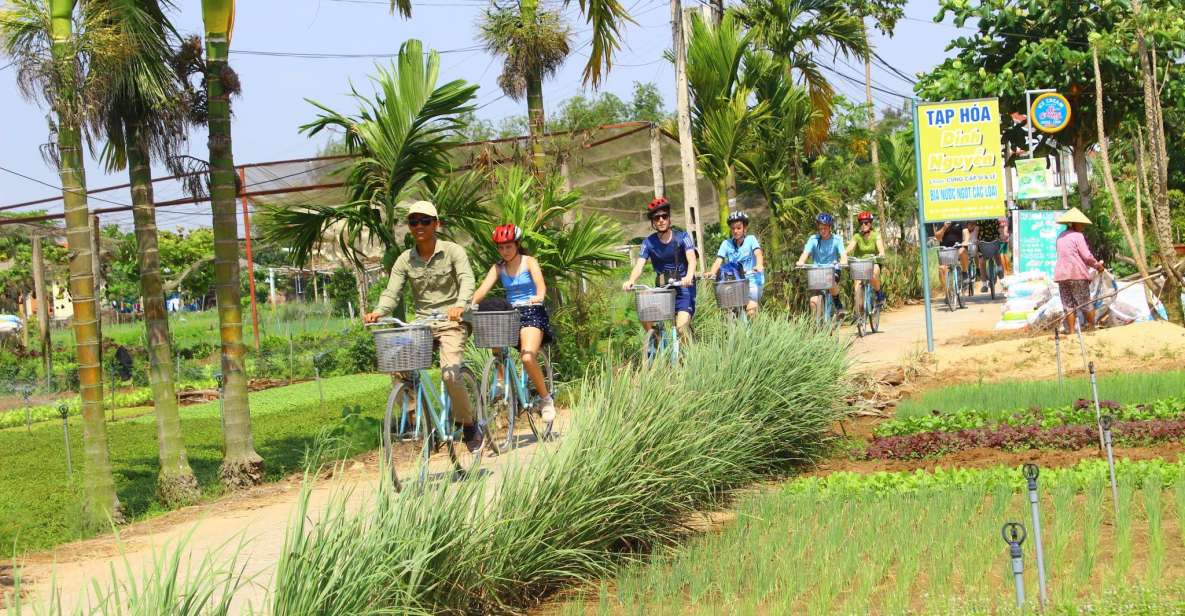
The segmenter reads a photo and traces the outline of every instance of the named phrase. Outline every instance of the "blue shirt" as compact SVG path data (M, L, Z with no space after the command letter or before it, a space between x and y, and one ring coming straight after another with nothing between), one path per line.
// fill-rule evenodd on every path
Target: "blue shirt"
M762 247L754 235L747 235L738 247L732 238L727 238L723 240L718 251L717 256L722 259L724 263L740 267L748 278L754 277L757 260L754 252Z
M656 273L682 278L688 273L688 264L685 251L695 251L696 247L689 233L681 231L672 231L673 236L670 242L665 244L660 241L657 233L651 234L642 242L640 254L640 258L650 261L652 266Z
M822 240L817 234L811 235L804 247L804 251L810 254L812 262L819 265L839 263L842 256L845 256L845 247L841 237L838 234L832 233L830 240Z
M524 256L520 274L512 277L507 273L505 264L499 264L497 270L501 283L505 290L507 301L514 304L527 302L537 295L537 289L527 263Z

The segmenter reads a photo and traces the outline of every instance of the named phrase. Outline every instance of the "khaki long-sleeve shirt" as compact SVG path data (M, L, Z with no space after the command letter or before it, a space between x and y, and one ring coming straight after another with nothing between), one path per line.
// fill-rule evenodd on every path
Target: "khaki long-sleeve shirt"
M389 315L399 302L405 282L410 282L413 298L414 309L417 316L423 317L435 312L442 312L452 307L467 307L471 301L475 290L475 279L465 252L458 244L442 240L437 240L434 253L425 261L414 247L403 252L393 265L387 287L381 295L376 310L382 315Z

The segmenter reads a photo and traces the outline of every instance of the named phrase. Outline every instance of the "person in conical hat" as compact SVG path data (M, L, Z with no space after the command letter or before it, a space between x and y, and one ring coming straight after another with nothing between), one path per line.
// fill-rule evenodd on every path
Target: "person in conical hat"
M1077 311L1082 309L1087 327L1094 327L1095 313L1091 300L1089 290L1092 269L1102 272L1104 268L1103 262L1095 259L1089 248L1083 232L1086 226L1092 224L1088 217L1077 208L1073 208L1057 219L1058 224L1064 224L1068 227L1058 237L1056 241L1057 258L1054 270L1054 280L1058 285L1061 301L1066 314L1066 325L1070 333L1076 331L1077 321Z

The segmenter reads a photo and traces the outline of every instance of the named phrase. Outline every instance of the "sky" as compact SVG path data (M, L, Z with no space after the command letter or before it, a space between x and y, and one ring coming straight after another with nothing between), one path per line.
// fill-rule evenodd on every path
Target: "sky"
M476 102L479 116L496 122L508 115L525 114L525 103L506 98L495 83L502 64L479 47L476 24L490 0L414 0L411 20L390 15L387 0L251 0L239 2L230 61L242 80L243 94L233 102L234 155L237 164L315 156L326 138L308 139L298 128L315 117L315 109L304 99L313 99L341 112L358 108L349 95L351 83L363 93L371 93L368 78L377 62L387 62L405 39L417 38L441 53L441 82L460 78L480 85ZM5 121L0 128L0 206L60 194L57 173L42 160L38 148L47 141L46 112L35 102L22 99L16 87L15 71L0 55L0 105ZM627 26L622 47L601 89L628 100L635 81L658 84L668 110L674 107L674 70L661 56L670 43L670 3L665 0L623 0L636 23ZM892 38L874 33L873 45L881 58L907 76L926 71L946 57L945 45L961 31L949 23L934 24L937 0L910 0ZM566 8L556 0L542 0L542 6L563 10L573 28L573 53L557 75L544 84L545 104L551 106L576 94L596 95L582 86L581 75L588 54L589 32L575 2ZM863 67L854 61L826 55L823 59L837 91L864 101ZM878 108L897 107L911 90L907 82L883 67L873 66L874 97ZM209 226L208 204L161 209L158 215L161 228ZM180 9L170 17L182 33L201 32L200 1L174 0ZM94 161L87 162L89 188L126 183L126 174L105 174ZM127 191L114 191L92 200L92 208L129 204ZM198 158L206 159L206 135L197 132L190 137L190 151ZM104 216L103 223L130 229L130 213ZM161 190L157 200L181 197L175 190ZM61 212L60 204L39 207Z

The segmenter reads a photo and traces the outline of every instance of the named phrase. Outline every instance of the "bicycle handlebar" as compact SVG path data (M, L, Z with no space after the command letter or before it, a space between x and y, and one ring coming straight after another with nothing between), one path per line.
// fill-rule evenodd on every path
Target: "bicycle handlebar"
M836 269L849 267L847 264L835 263L833 264L805 264L797 265L796 263L795 269L803 270L810 269L835 268Z
M661 290L668 289L673 289L682 287L681 281L672 281L656 287L652 287L641 284L635 284L630 287L631 292L632 291Z
M384 326L394 325L400 327L409 327L419 325L427 325L434 322L444 321L448 318L441 312L433 312L426 316L417 319L409 323L395 317L381 317L373 323L366 324L367 327Z

